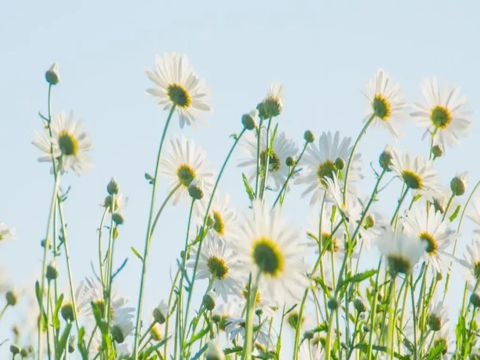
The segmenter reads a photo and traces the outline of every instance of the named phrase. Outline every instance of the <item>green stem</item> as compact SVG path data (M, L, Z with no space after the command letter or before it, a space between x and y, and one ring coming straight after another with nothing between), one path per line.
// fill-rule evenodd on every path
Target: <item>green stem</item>
M147 228L144 248L144 252L142 260L142 268L139 293L135 326L133 350L133 356L134 360L138 360L138 344L140 332L140 328L144 285L147 267L147 261L151 239L151 228L155 204L158 181L159 169L161 154L167 131L171 119L175 109L175 105L172 105L165 124L162 134L157 154L150 203L150 207L149 211Z
M261 134L263 123L263 118L260 118L260 119L257 131L257 147L256 162L257 162L256 167L256 171L255 192L255 198L259 197L258 196L259 183L261 166L260 156L261 138Z
M245 360L249 360L252 358L253 340L254 317L255 313L255 301L258 288L258 283L260 272L256 274L254 283L250 282L248 297L247 310L246 315L247 319L246 324L246 333L245 338L244 351L242 359Z
M270 131L272 120L273 119L269 118L268 121L266 132L266 142L265 157L264 172L262 178L262 184L260 188L260 196L261 200L263 198L265 189L267 185L267 181L269 168L270 152L271 152L270 141Z

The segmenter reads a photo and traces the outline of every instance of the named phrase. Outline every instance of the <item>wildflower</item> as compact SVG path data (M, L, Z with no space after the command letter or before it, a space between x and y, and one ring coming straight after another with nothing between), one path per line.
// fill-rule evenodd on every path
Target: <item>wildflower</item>
M419 156L414 158L409 155L411 154L399 154L397 151L393 152L392 166L392 170L400 176L400 177L407 187L413 191L415 195L421 195L429 199L435 196L439 192L438 178L438 174L433 168L432 162Z
M155 87L147 89L147 93L155 97L164 110L170 109L174 106L179 116L180 127L195 124L200 118L203 112L207 112L211 110L207 101L208 91L203 81L196 76L186 56L174 53L168 53L157 57L154 69L146 71L147 75L154 83Z
M384 126L396 137L398 136L398 125L406 116L406 102L398 84L392 80L382 69L379 69L375 75L370 81L367 88L367 97L369 101L369 109L367 119L371 118L373 116L375 123Z
M90 160L87 154L94 148L87 134L83 131L81 123L73 120L73 111L68 114L62 113L53 116L51 124L51 136L47 134L40 135L37 133L33 144L44 153L38 160L42 162L51 162L53 157L62 173L72 171L80 176L90 165Z
M217 190L210 207L209 213L211 229L216 233L216 235L223 238L229 235L235 229L236 213L230 206L230 196L227 194L223 195L218 193ZM199 222L203 222L208 203L207 201L201 201L199 206L194 208L195 214Z
M287 220L283 218L278 207L272 210L264 203L256 200L253 205L253 214L247 217L234 235L232 239L237 248L240 266L245 266L247 271L254 275L259 274L260 287L264 287L273 299L281 299L296 298L301 296L302 290L306 284L306 279L304 275L303 253L304 247L300 240L299 234Z
M240 277L241 269L238 263L237 257L232 248L228 246L225 242L212 233L209 233L205 239L203 244L198 262L197 275L197 279L211 279L213 282L213 289L225 302L230 294L239 294L241 289ZM189 267L195 267L196 254L197 250L193 249L191 259L188 264Z
M207 349L206 360L224 360L225 356L222 350L220 350L218 346L214 341L209 341Z
M418 123L419 126L426 128L426 134L429 133L436 137L442 146L451 145L458 143L460 138L466 135L471 122L469 118L469 114L466 110L466 98L460 95L460 91L457 87L452 88L446 83L440 87L436 78L423 80L421 87L424 98L424 103L415 103L415 110L411 115Z
M164 300L162 300L157 307L154 308L153 312L153 316L156 322L160 324L166 323L165 322L169 314L169 310L168 306Z
M340 179L339 173L342 169L338 169L339 159L346 164L352 151L351 142L351 137L340 139L340 135L337 131L334 136L330 132L324 133L319 137L318 146L312 143L307 149L301 164L305 167L305 174L298 178L297 183L305 183L307 187L302 196L311 195L311 205L319 201L321 196L328 184L327 179L333 180L336 174ZM361 169L360 162L361 156L357 153L353 157L350 167L349 180L354 181L361 179Z
M400 273L405 274L409 273L417 262L424 251L425 247L423 243L417 239L398 231L395 232L390 229L386 229L378 239L377 245L380 251L385 258L389 269L391 273L396 274Z
M54 64L52 64L50 68L46 71L45 76L46 81L51 85L56 85L59 83L60 79L58 68L58 66L55 62Z
M289 157L295 157L298 149L295 143L287 138L284 132L278 132L274 139L268 155L267 156L267 148L266 137L261 137L260 146L260 164L263 169L266 165L268 156L268 184L275 190L279 189L284 183L290 171L286 163L286 159ZM252 133L247 133L244 147L248 157L239 163L239 167L245 167L247 171L247 176L250 181L254 179L257 173L257 137Z
M453 195L457 196L461 196L465 193L467 185L467 175L464 171L464 173L458 174L454 177L452 179L450 182L450 188L452 192Z
M180 187L175 193L173 197L174 205L181 199L189 199L188 189L191 183L195 180L201 181L203 185L203 191L208 194L213 185L213 173L207 168L206 161L206 153L201 149L196 146L193 142L182 137L167 141L168 155L161 160L160 168L162 173L170 179L170 188L172 190L179 185Z
M283 87L277 84L271 86L268 92L266 98L262 102L257 105L257 108L260 118L265 119L271 118L275 117L279 115L283 109Z
M15 234L14 230L1 221L0 223L0 242L6 240L12 240L15 238Z
M427 320L428 325L431 330L436 332L439 331L448 324L449 320L448 314L448 310L445 305L439 302L431 306Z
M408 213L403 224L403 231L411 237L415 237L425 244L425 251L424 255L425 261L433 266L437 272L442 271L447 264L446 248L450 245L454 231L447 226L443 220L443 215L435 211L431 211L422 204L414 206Z

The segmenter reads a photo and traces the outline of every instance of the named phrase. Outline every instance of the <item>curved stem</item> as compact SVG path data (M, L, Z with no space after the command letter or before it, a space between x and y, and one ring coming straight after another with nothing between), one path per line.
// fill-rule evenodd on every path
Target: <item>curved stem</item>
M175 109L175 105L172 105L165 124L162 134L157 154L150 202L150 207L144 248L144 252L142 262L142 269L136 316L133 351L133 356L134 360L138 360L138 345L140 330L141 316L143 296L144 285L146 273L148 253L151 241L151 229L155 204L156 194L158 182L159 169L161 154L167 131L171 119Z

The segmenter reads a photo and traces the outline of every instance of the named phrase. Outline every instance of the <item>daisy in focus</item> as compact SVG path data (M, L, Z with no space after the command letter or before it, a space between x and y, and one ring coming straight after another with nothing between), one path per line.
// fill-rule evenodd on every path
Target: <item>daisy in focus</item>
M341 173L345 166L352 151L351 140L349 137L341 139L338 131L333 135L329 132L323 132L319 139L318 146L312 143L307 149L304 157L301 162L305 172L297 179L296 183L304 183L307 187L302 196L311 195L310 205L312 205L320 201L321 197L328 185L328 179L333 180L336 174L341 180ZM352 159L349 175L349 181L356 181L362 178L361 171L361 156L357 152Z
M171 109L174 107L179 116L180 127L184 127L185 124L190 125L194 124L201 119L202 113L207 112L211 110L207 100L208 91L203 81L196 76L186 56L174 53L169 53L157 57L154 69L146 71L147 75L156 87L147 89L147 93L155 97L164 110Z
M437 272L441 272L448 264L448 259L446 256L446 250L452 241L454 231L447 226L443 219L443 215L439 212L428 209L424 204L414 205L414 207L408 213L403 223L403 231L411 237L416 237L425 244L425 250L424 257L426 262L432 265Z
M209 193L213 185L213 173L207 168L205 151L197 147L192 141L188 140L182 136L182 137L169 140L167 143L167 155L161 160L160 167L161 171L166 177L170 179L170 191L174 191L174 189L178 187L173 196L173 203L177 204L180 199L190 199L188 189L194 180L202 184L202 189L204 193Z
M281 188L286 180L290 170L286 163L288 157L294 158L298 151L296 144L287 138L284 132L279 132L275 137L271 147L268 162L268 184L273 190L277 190ZM244 143L244 147L247 155L246 159L240 162L238 166L246 168L247 173L247 178L251 181L255 179L257 172L257 139L253 132L248 132ZM266 137L262 135L260 142L260 168L265 168L267 161L267 148Z
M427 199L433 199L439 191L438 173L433 169L433 164L430 160L426 160L420 156L412 157L409 153L401 154L396 151L392 151L392 161L391 168L402 180L407 187L413 191L415 195L421 195Z
M38 160L41 162L51 162L53 156L59 171L63 173L72 171L79 175L85 172L90 166L90 160L87 154L94 148L88 136L83 130L81 123L74 121L73 112L68 113L70 114L62 113L53 116L52 121L50 125L52 134L50 135L46 133L41 135L37 133L33 144L44 153Z
M385 127L391 132L394 137L397 137L399 133L398 128L400 124L406 116L406 102L400 88L399 84L395 82L381 69L379 69L373 78L368 83L366 96L368 97L370 107L367 116L367 120L371 118L375 119L375 123Z
M240 267L236 256L232 249L221 239L216 236L209 233L203 243L198 263L197 279L210 279L213 283L213 288L216 294L222 297L223 301L227 301L228 296L232 294L239 295L241 290L242 269ZM195 262L197 249L193 249L188 266L192 268L195 266Z
M259 275L259 287L265 290L272 299L295 299L302 295L302 290L307 283L305 275L305 267L303 261L305 246L300 240L301 236L281 214L278 208L272 210L264 203L256 200L253 205L253 213L246 217L232 238L232 243L236 245L238 256L239 265L245 267L247 273L251 273L253 278Z
M469 118L469 113L466 109L466 98L460 95L460 91L458 87L450 87L446 82L441 88L436 78L423 80L421 87L422 93L424 97L424 103L415 103L415 110L411 115L418 123L419 126L426 128L426 133L430 133L442 146L458 144L460 138L466 135L471 122Z

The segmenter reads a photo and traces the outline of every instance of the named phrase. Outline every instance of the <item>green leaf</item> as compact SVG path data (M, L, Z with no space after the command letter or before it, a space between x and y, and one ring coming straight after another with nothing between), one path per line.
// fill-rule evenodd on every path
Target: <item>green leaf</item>
M442 354L445 349L445 344L442 342L440 342L428 352L425 358L425 360L435 360L440 359L442 358Z
M144 175L145 179L150 183L148 184L153 184L155 179L150 174L146 173Z
M135 248L135 247L132 246L131 249L135 256L137 257L143 262L144 260L142 256L140 254Z
M61 306L63 302L64 296L63 294L60 294L57 301L55 305L55 308L53 314L53 325L55 329L59 329L60 328L60 324L59 313Z
M461 206L459 205L458 204L455 210L451 216L449 217L449 221L452 222L454 221L460 212Z
M242 173L242 177L245 188L250 201L254 201L253 200L255 197L254 192L248 181L248 180L244 173Z
M72 322L68 322L58 342L55 347L55 359L57 360L61 360L62 358L63 352L64 352L67 345L68 339L72 325Z

